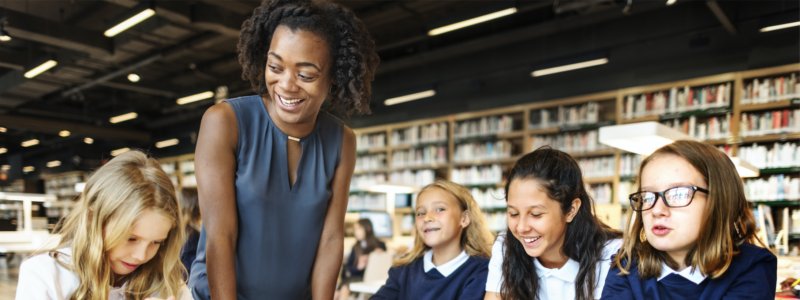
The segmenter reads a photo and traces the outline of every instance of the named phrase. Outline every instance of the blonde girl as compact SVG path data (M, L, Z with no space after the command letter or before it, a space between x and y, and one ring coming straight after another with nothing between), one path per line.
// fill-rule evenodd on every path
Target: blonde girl
M622 246L607 277L601 298L618 300L627 299L774 299L777 273L777 258L756 238L754 215L745 197L742 182L733 163L724 153L709 145L693 141L677 141L659 149L643 161L639 169L638 192L629 195L635 220L630 217Z
M494 236L486 226L485 220L477 204L466 187L447 181L440 180L427 186L419 193L415 207L416 215L415 225L417 233L414 246L410 253L395 262L389 273L389 278L386 283L371 299L483 299L491 246Z
M118 156L99 169L89 179L73 210L62 222L59 233L62 237L57 247L37 252L21 265L16 300L79 300L122 299L137 300L155 297L174 299L192 299L183 281L181 273L184 269L178 256L184 238L179 206L172 183L156 161L137 151L131 151Z

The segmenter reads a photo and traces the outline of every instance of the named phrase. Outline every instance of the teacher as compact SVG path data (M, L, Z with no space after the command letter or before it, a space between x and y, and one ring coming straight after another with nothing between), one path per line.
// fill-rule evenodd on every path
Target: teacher
M332 299L343 255L343 226L349 192L349 186L356 160L356 143L353 131L320 107L329 100L327 108L339 110L345 117L354 112L369 113L370 85L379 60L372 40L363 24L350 9L328 2L266 0L243 25L238 46L239 61L243 68L242 78L249 81L257 95L231 99L209 108L202 119L195 159L200 206L203 222L196 258L192 266L189 285L195 299L231 300L236 299Z

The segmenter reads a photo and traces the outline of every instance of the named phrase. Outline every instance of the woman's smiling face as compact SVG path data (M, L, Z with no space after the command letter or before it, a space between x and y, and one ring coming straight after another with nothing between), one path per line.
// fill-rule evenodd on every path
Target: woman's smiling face
M328 42L317 34L301 29L293 30L283 25L276 28L269 49L265 72L265 79L270 98L267 103L271 115L282 123L293 124L311 122L315 120L323 102L328 96L332 82L331 69L332 65Z

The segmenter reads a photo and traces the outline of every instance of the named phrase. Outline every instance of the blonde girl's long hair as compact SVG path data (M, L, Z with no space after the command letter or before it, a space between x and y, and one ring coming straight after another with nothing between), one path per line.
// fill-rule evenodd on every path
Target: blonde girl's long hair
M439 189L454 198L459 204L462 211L467 211L471 223L462 231L461 240L461 246L469 256L480 256L488 258L491 256L491 249L495 236L488 228L484 217L478 205L467 188L452 182L444 180L437 180L437 181L425 187L420 191L419 196L430 189ZM406 265L423 256L431 247L427 246L422 239L422 235L417 232L413 249L407 254L394 262L393 266L401 266Z
M80 283L76 290L69 296L69 300L104 300L108 298L113 275L105 253L127 241L133 224L144 211L151 210L171 220L173 225L154 257L126 276L125 298L133 300L140 300L157 293L162 297L177 296L183 282L182 273L186 271L181 262L179 256L184 237L184 229L178 227L181 223L179 204L171 180L155 160L138 151L130 151L116 157L96 171L89 179L72 212L61 222L59 232L62 237L57 247L37 253L47 253L63 266L77 275ZM66 255L57 250L71 246L71 255L64 262L58 257Z

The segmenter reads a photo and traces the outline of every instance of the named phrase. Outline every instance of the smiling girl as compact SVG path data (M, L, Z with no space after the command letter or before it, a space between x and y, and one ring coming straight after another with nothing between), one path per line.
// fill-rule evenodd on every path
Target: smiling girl
M405 256L394 263L394 267L390 269L388 281L371 299L412 299L416 300L451 299L482 299L490 253L490 247L493 236L486 226L484 218L478 206L467 189L455 183L440 180L423 188L417 197L415 226L417 232L414 248Z
M500 235L494 245L486 288L486 299L579 299L584 300L600 298L611 257L621 245L621 233L605 225L594 215L592 199L587 194L579 165L569 154L546 147L542 147L520 158L511 170L506 188L508 221L508 229L505 235Z
M610 270L602 297L608 299L774 299L777 276L777 259L769 250L758 246L763 244L756 236L754 215L744 195L743 185L735 166L724 153L709 145L693 141L677 141L659 149L643 161L640 167L639 192L630 195L631 206L636 219L629 218L630 233L626 233L624 245Z
M118 156L99 169L89 179L84 190L70 214L62 221L59 233L63 236L56 248L36 253L21 265L16 300L73 300L82 299L136 300L159 296L172 299L192 299L181 274L183 268L179 256L184 234L180 225L179 206L171 180L156 161L137 151L131 151Z

